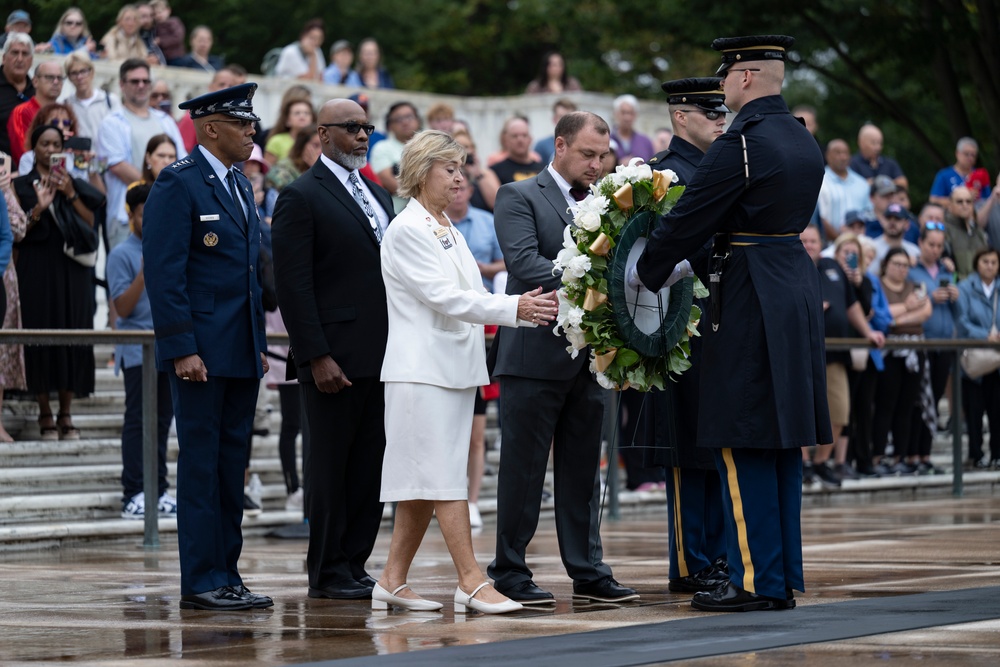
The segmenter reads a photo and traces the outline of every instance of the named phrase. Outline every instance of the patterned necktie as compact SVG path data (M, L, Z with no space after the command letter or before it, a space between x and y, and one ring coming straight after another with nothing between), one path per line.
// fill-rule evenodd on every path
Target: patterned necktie
M242 223L245 230L247 225L247 219L241 199L234 171L230 169L227 173L226 179L232 199L239 215L238 221Z
M352 189L352 195L370 221L378 243L381 244L382 238L382 233L375 215L374 209L361 188L356 172L351 172L349 179Z
M570 194L573 199L578 202L583 201L590 193L590 189L581 188L577 188L571 187L569 191Z

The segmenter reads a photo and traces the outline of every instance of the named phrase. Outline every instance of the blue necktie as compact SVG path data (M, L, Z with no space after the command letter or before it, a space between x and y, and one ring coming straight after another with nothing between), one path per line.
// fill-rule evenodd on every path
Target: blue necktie
M227 180L228 187L239 216L237 221L242 223L244 229L247 229L247 219L242 202L234 171L230 169L227 173L226 181Z

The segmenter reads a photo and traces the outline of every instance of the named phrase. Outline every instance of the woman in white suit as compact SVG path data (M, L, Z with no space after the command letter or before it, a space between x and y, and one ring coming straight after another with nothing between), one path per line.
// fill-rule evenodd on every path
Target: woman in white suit
M416 135L405 147L400 163L399 194L411 200L386 231L381 250L382 270L387 295L389 332L381 378L385 385L386 447L382 474L381 501L397 503L394 528L386 567L372 594L372 609L385 609L390 605L415 610L440 610L442 604L421 598L405 584L410 564L435 513L460 578L454 597L456 613L472 609L492 614L519 610L522 606L496 591L486 579L473 553L467 498L467 459L475 392L488 381L485 361L484 324L517 325L548 324L558 312L554 294L540 295L541 288L519 296L487 293L482 284L477 264L461 234L454 229L444 210L457 194L463 182L464 149L447 133L429 130Z

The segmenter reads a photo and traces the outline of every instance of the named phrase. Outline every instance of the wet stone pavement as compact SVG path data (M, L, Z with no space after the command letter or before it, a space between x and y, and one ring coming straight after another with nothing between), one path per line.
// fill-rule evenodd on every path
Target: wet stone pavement
M835 640L822 639L809 620L810 607L863 600L876 601L891 609L894 597L934 591L959 593L991 586L990 601L1000 595L1000 496L974 496L849 506L807 506L803 512L804 552L808 592L798 597L798 610L734 615L707 614L690 609L689 596L666 593L666 508L603 523L604 553L618 580L641 591L640 602L622 606L573 604L572 585L561 568L552 518L543 520L528 553L536 582L559 599L554 611L527 611L502 617L453 615L450 601L457 579L437 527L433 524L412 568L410 583L421 595L447 603L442 613L372 612L368 603L307 599L304 558L307 541L253 536L246 541L240 567L249 588L275 598L273 609L230 613L179 610L179 575L174 535L165 535L159 551L143 551L140 540L87 543L55 550L0 553L0 665L55 664L146 665L280 665L367 658L371 666L398 658L380 656L476 645L491 658L462 664L507 664L505 641L603 631L631 631L666 622L658 635L668 635L672 624L683 632L723 615L747 618L746 627L726 632L729 637L762 635L774 618L793 625L795 640L776 647L714 656L709 641L700 656L683 661L693 665L879 664L1000 665L1000 614L972 622L929 621L929 626ZM539 664L613 664L596 653L589 660L571 658L565 642L543 645ZM493 525L489 521L473 542L484 570L493 553ZM369 569L377 575L388 551L389 530L381 532ZM677 658L666 649L641 653L643 659L626 664L660 664ZM875 617L858 617L856 635L879 631ZM456 650L422 654L444 665L463 654Z

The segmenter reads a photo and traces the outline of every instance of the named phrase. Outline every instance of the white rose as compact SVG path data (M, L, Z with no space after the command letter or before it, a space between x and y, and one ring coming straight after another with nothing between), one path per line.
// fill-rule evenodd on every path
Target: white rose
M585 211L582 211L574 221L579 227L589 232L597 231L600 227L601 220L600 215L593 211L589 210Z
M670 169L666 169L661 171L661 172L667 180L668 182L673 183L677 183L679 179L677 175L674 171ZM649 177L652 178L652 176Z
M585 348L587 345L586 339L583 330L577 327L570 327L565 330L565 335L567 340L574 349L579 350Z

